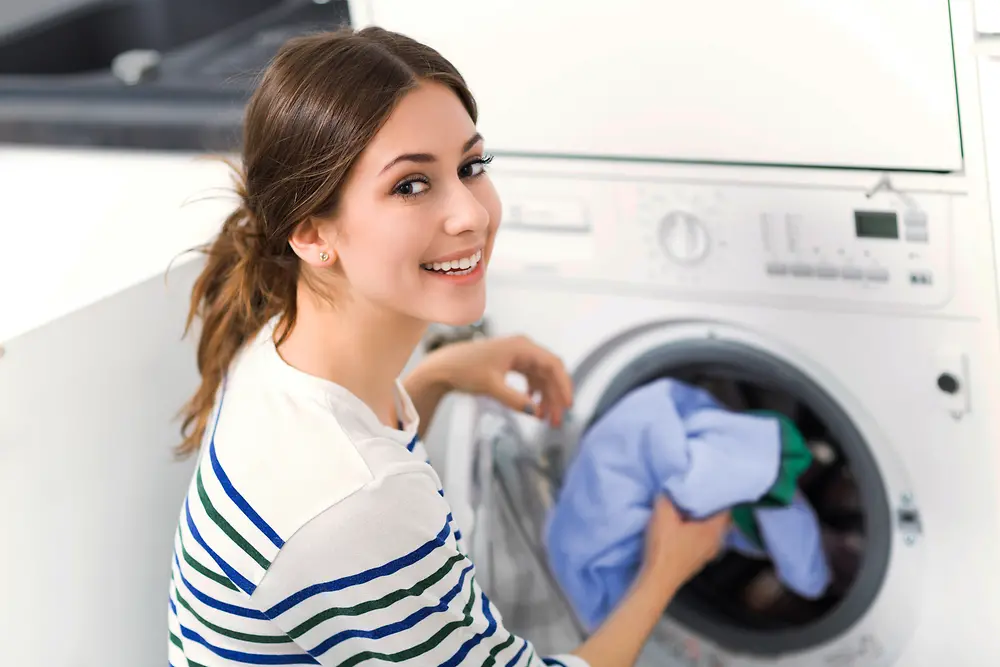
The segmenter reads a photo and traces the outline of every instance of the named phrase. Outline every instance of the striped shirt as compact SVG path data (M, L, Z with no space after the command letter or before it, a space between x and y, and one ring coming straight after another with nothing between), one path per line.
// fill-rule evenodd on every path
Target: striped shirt
M364 403L340 386L301 372L284 363L273 346L273 320L237 357L219 394L176 531L168 609L170 667L237 665L352 665L387 663L412 665L587 666L576 656L539 657L529 642L506 631L497 609L479 587L438 478L416 436L418 416L401 385L397 382L397 401L402 423L399 430L384 426Z

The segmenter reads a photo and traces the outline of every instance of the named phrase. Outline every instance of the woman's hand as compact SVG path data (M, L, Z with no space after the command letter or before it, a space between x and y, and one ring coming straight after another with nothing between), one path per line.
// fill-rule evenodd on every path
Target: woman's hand
M729 522L728 512L703 521L691 522L684 521L670 501L660 494L655 502L652 517L647 528L644 560L639 574L626 597L598 629L574 653L584 659L592 667L622 667L634 665L644 645L677 591L718 553Z
M443 381L450 390L492 397L509 408L527 413L549 421L554 426L560 426L565 412L572 403L573 391L571 379L557 356L523 336L481 339L445 345L426 356L417 369ZM528 393L523 393L507 385L505 379L509 372L519 373L527 379Z
M669 586L680 586L716 557L722 547L724 537L730 525L729 512L724 512L702 521L685 521L668 498L660 494L654 502L653 515L647 527L644 558L640 578L649 583L662 580Z

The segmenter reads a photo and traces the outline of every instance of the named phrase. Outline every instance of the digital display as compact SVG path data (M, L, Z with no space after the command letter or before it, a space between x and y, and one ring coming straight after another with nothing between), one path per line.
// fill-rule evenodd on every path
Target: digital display
M897 239L899 235L897 214L893 212L879 211L854 211L856 235L859 238Z

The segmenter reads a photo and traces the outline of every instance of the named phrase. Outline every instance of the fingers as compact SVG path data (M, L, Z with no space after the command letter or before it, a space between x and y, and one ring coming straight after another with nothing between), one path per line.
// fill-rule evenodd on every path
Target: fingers
M564 412L572 405L573 395L572 380L560 359L555 355L525 337L516 337L514 341L516 348L513 370L525 375L533 392L541 393L540 417L549 420L555 427L561 425Z
M520 392L506 384L502 378L495 382L489 393L492 397L509 409L527 414L534 415L537 413L538 409L530 395Z

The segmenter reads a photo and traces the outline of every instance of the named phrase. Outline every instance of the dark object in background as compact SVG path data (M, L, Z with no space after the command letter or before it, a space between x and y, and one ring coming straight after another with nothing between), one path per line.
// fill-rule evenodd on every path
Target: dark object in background
M285 40L300 34L337 28L351 23L346 0L317 3L312 0L107 0L69 9L0 35L0 142L193 151L231 151L238 148L241 138L243 110L257 76Z

